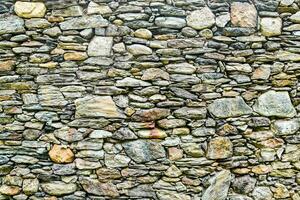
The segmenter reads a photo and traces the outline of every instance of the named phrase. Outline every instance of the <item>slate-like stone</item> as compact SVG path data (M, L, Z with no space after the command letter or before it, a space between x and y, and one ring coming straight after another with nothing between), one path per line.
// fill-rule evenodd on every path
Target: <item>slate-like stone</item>
M23 19L13 15L7 15L3 14L1 15L0 16L0 35L10 33L20 33L25 32L24 24L24 20Z
M111 52L113 41L113 37L107 37L95 36L91 41L89 44L87 53L88 53L89 56L109 56Z
M209 112L215 117L220 118L239 117L237 116L247 115L252 113L252 109L244 102L243 98L239 97L234 97L236 98L223 98L214 100L208 107Z
M110 96L88 96L75 100L76 111L75 118L96 117L119 118L120 119L121 115L117 110L117 108L114 102Z
M264 93L259 96L256 102L253 107L253 110L261 115L271 117L269 116L284 117L293 117L296 115L296 111L290 99L288 92L282 91L277 92L272 90Z
M107 27L109 22L100 15L92 15L90 16L86 16L74 18L65 21L60 23L60 28L63 30L76 30L92 28L98 28Z
M165 151L163 147L159 142L160 141L150 140L135 140L137 141L133 141L127 142L122 144L127 155L133 160L137 163L143 163L147 162L161 158L163 158L167 155L165 155Z
M185 19L174 17L157 17L155 20L155 24L159 27L170 28L179 29L183 28L186 24L186 23Z
M232 176L229 170L223 170L219 172L209 180L210 184L210 185L204 192L202 198L204 200L224 200L226 199L232 177Z

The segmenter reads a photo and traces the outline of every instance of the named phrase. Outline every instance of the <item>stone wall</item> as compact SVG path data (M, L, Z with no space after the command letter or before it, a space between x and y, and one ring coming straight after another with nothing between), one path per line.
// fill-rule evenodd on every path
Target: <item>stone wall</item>
M135 199L184 200L300 200L300 139L299 130L300 92L298 80L300 68L300 0L239 0L115 0L51 0L26 2L1 0L0 7L0 199L34 200Z

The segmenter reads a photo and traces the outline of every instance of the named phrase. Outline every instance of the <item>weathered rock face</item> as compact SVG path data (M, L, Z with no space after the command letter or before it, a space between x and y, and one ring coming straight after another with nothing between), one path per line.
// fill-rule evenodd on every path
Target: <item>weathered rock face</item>
M44 16L46 12L46 7L44 3L38 2L27 2L17 1L14 6L14 10L16 14L20 17L26 18L43 17L45 17Z
M76 110L76 116L77 118L86 117L100 117L117 118L121 116L119 112L118 114L117 108L115 104L110 96L88 96L83 98L75 100Z
M293 117L296 115L296 111L292 104L288 93L284 92L269 91L265 93L264 93L258 97L257 101L253 107L254 111L264 116L288 117Z
M225 170L218 172L216 175L209 180L210 184L210 185L205 191L202 197L202 199L209 200L214 200L216 199L221 200L225 200L227 196L228 191L230 184L231 179L232 179L230 171L226 170Z
M137 140L139 141L135 141L124 143L123 146L126 153L131 159L138 163L142 163L147 162L160 158L164 158L165 156L165 151L162 145L157 141Z
M231 157L233 152L233 145L230 140L229 138L223 137L216 137L209 141L207 152L207 157L210 159L222 159Z
M252 113L252 109L244 102L243 98L239 97L235 97L237 98L229 98L219 99L215 100L212 104L211 103L208 107L209 112L214 116L220 118L236 117L238 116L250 114Z
M299 117L300 27L300 0L147 0L133 1L121 0L0 0L0 199L33 200L98 200L102 199L185 200L300 200L300 121Z

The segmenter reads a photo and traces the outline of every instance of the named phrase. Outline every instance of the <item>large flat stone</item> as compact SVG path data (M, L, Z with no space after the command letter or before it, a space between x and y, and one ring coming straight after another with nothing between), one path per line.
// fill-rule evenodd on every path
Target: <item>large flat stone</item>
M109 22L100 15L93 15L91 16L85 16L71 19L60 23L60 28L63 30L76 30L92 28L98 28L107 27Z
M10 15L6 15L2 14L4 15L0 15L0 35L10 33L18 33L25 32L24 24L24 20L23 19L18 17L19 16Z
M86 97L78 99L75 100L76 112L75 117L77 118L92 117L97 117L116 118L120 118L121 114L117 111L117 108L114 102L110 96L86 96Z
M256 102L253 107L254 111L264 116L265 116L272 117L270 116L279 117L293 117L297 114L295 109L290 99L288 92L282 91L277 92L272 90L267 92L266 92L259 96Z
M123 144L124 149L127 155L133 160L138 163L143 163L158 159L158 158L162 158L166 156L165 151L163 147L159 142L151 140L135 140L137 141L132 141L124 143Z
M113 37L107 37L95 36L91 41L89 44L87 53L88 53L89 56L109 56L111 52L113 41Z
M197 30L202 30L200 29L208 28L214 25L215 23L215 16L212 12L208 7L205 7L199 10L196 10L190 13L187 17L187 25Z
M205 191L203 194L202 199L205 200L225 200L227 196L228 191L232 177L231 174L229 170L223 170L219 172L213 177L209 180L210 184L210 185Z
M257 23L257 13L256 9L254 5L246 2L233 2L231 5L231 22L233 26L238 27L246 27L244 28L251 27L256 27Z
M46 12L46 7L44 3L40 2L27 2L17 1L14 6L14 10L17 15L24 18L31 18L40 17L44 17L44 16Z
M53 181L55 182L45 183L41 184L41 189L42 187L43 191L47 193L47 194L59 196L70 194L76 191L77 188L76 184L72 183L70 183L66 184L66 183L59 181Z
M236 117L252 113L252 109L244 102L243 98L239 97L234 97L236 98L223 98L215 100L211 103L208 107L209 112L214 116L218 118L225 118L232 117Z

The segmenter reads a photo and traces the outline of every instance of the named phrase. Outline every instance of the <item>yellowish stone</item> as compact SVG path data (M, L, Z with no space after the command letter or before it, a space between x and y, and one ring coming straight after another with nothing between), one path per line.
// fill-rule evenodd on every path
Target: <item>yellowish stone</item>
M64 58L65 60L74 61L79 61L84 60L88 57L86 53L84 52L68 52L64 54Z
M44 17L44 16L46 12L46 7L44 3L40 2L25 2L17 1L14 6L14 10L16 14L20 17L27 18Z
M12 60L8 60L6 61L0 61L0 72L9 71L11 71L12 70L15 63L16 62Z
M71 149L64 147L60 145L55 144L49 152L49 155L52 161L56 163L69 163L73 162L74 158L74 155Z
M9 196L18 195L16 194L20 193L21 189L19 187L15 186L2 185L0 188L0 194L9 195Z
M254 166L252 169L252 172L256 174L266 174L272 171L272 170L271 166L263 165L256 165L258 166Z

